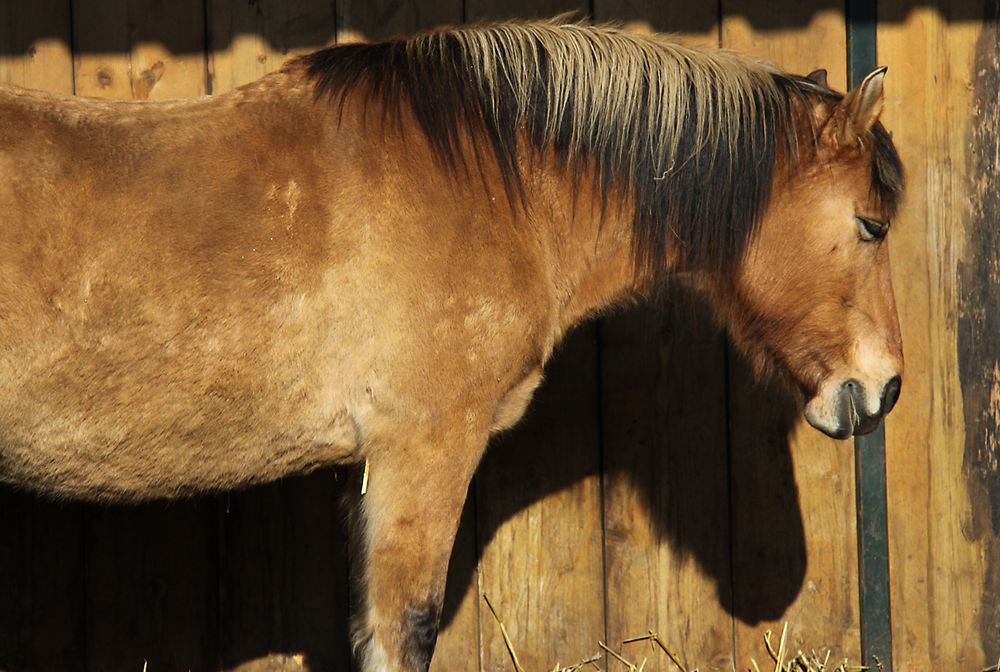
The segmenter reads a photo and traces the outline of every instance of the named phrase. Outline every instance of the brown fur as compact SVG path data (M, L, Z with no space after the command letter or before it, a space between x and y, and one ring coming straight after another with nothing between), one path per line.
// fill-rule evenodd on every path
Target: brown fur
M509 202L510 166L473 154L474 133L460 137L459 152L477 171L450 168L408 105L398 106L398 123L387 123L377 99L347 90L337 107L317 94L314 75L302 61L224 97L183 102L132 104L62 98L14 89L0 90L0 479L54 496L118 502L229 489L339 463L370 461L371 475L363 506L366 596L358 637L365 671L423 669L433 643L449 553L468 484L491 434L518 422L557 342L580 320L650 289L650 278L677 269L684 249L667 244L655 273L636 264L635 194L626 182L579 179L557 147L521 143L513 158L524 198ZM778 146L767 200L730 270L705 270L701 281L737 341L763 366L776 362L811 397L845 376L900 373L901 354L885 244L859 241L854 214L888 221L893 206L875 186L879 131L849 98L796 86L781 128L794 142ZM772 70L744 62L756 81Z

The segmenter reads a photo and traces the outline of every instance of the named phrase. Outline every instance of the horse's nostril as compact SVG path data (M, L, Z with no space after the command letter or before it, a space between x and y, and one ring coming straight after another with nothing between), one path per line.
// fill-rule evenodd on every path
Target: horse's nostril
M882 396L883 400L882 404L883 410L883 415L890 412L898 399L901 389L901 379L898 375L890 379L883 389Z
M860 384L857 380L853 379L848 379L841 385L841 389L846 391L852 395L859 393L862 388Z

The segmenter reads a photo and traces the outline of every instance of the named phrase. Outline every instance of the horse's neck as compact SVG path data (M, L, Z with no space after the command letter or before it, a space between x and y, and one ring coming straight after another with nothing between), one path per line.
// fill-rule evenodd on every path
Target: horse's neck
M550 266L557 330L564 333L587 318L640 292L643 284L636 276L632 256L632 229L630 208L618 208L612 200L603 208L585 179L579 183L583 186L573 199L571 181L554 168L536 182L537 187L534 191L533 216L542 233L541 237Z

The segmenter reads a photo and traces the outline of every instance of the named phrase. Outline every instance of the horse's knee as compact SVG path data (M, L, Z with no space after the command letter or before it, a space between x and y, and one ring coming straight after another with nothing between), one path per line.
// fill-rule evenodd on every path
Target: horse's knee
M406 606L404 614L403 654L407 664L411 668L422 672L428 669L438 636L441 606L441 600L433 598L422 604Z

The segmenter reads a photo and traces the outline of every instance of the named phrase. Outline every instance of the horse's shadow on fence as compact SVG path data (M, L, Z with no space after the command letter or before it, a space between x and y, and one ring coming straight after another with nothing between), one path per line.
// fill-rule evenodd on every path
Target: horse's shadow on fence
M598 327L574 334L549 367L546 379L522 425L493 442L477 474L476 496L468 500L458 543L474 538L479 558L504 522L550 495L601 472L606 526L614 526L612 499L624 488L640 488L640 501L659 540L667 540L674 552L693 559L716 586L720 606L739 620L751 624L780 617L801 591L807 567L802 515L793 470L789 436L800 413L799 404L781 383L755 380L742 356L732 351L698 296L678 286L655 312L645 305L604 319ZM459 546L453 555L444 614L445 626L453 618L475 570ZM615 550L608 534L606 565L612 566Z

